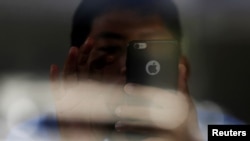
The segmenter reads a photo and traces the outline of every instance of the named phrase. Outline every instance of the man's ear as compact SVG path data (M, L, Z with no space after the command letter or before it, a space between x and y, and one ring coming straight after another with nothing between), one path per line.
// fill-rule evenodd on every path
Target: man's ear
M185 79L187 80L189 78L190 74L190 65L186 56L182 55L181 56L179 60L179 64L181 64L185 66L186 68L186 74Z

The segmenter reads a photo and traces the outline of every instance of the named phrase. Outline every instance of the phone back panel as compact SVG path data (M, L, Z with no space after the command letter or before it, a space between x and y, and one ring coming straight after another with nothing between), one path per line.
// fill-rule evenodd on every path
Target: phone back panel
M158 87L167 89L171 89L176 90L178 82L178 64L180 56L180 48L176 41L131 41L127 49L127 55L126 68L127 82L140 84L145 85ZM138 43L143 46L138 46Z

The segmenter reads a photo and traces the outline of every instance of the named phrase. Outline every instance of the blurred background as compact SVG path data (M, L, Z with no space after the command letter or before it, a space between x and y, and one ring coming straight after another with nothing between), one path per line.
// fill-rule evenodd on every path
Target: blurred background
M42 114L54 111L53 106L53 98L50 93L48 81L49 69L51 63L59 64L61 68L67 54L69 47L71 24L73 13L80 1L76 0L71 1L65 0L0 0L0 94L0 140L4 138L13 125L21 121L29 119L32 115ZM211 101L221 106L224 110L240 119L249 123L250 117L248 107L250 107L250 89L249 85L250 75L250 24L249 11L250 1L240 0L222 0L218 1L212 0L191 0L187 1L179 0L175 0L178 6L183 27L184 35L182 46L185 53L189 60L191 71L189 83L191 95L198 101Z

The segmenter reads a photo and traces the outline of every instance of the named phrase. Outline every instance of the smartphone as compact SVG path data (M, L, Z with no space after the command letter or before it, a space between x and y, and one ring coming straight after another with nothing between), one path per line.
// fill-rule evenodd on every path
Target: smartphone
M152 86L166 89L177 90L178 82L178 67L181 51L180 47L177 41L173 40L139 40L135 41L131 41L128 45L127 49L126 72L126 79L127 83L135 83L143 85Z

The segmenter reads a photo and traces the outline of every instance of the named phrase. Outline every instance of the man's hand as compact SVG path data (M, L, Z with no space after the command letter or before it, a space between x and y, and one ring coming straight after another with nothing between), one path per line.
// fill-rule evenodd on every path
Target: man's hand
M196 116L196 113L194 105L188 92L187 81L187 70L184 64L179 64L179 87L177 91L160 89L161 88L149 87L133 84L128 84L123 88L127 94L128 100L127 104L124 104L117 107L115 111L116 115L121 119L116 124L117 131L122 132L129 132L141 134L143 135L145 141L185 141L192 141L201 140L200 133Z
M65 62L64 67L62 71L62 79L60 79L60 73L59 69L57 65L51 65L50 76L52 91L55 97L55 102L60 131L63 139L68 140L77 140L80 138L83 140L99 140L104 138L108 131L107 131L106 127L111 125L114 126L114 124L117 120L113 112L115 108L117 101L122 100L121 96L123 95L122 86L105 84L95 81L89 79L88 57L93 47L93 40L88 38L84 45L79 48L75 47L71 47L68 55Z
M50 77L52 86L53 93L55 94L57 114L59 121L63 121L61 131L62 135L67 139L77 136L82 137L87 140L96 140L103 139L108 133L105 128L98 126L99 125L111 125L115 123L115 127L118 132L112 136L121 140L122 132L131 132L145 135L144 141L166 140L170 141L195 140L200 140L200 134L197 121L195 108L188 91L187 82L187 70L185 61L181 60L179 67L179 86L177 91L163 89L132 84L128 84L122 89L123 86L111 84L106 84L91 80L89 76L88 59L93 46L93 40L88 38L84 45L79 48L75 47L71 47L62 72L62 80L59 79L59 70L57 65L51 65ZM73 130L67 130L71 128L64 128L64 125L69 125ZM128 94L124 98L124 91ZM80 133L76 135L75 133Z
M65 61L64 66L62 72L62 78L60 81L60 73L59 68L56 64L51 65L50 72L50 76L52 91L55 97L56 103L63 101L63 99L67 98L75 98L73 94L69 94L67 93L75 93L80 91L80 93L84 92L86 93L86 91L82 90L82 92L79 89L79 79L79 75L84 76L80 74L79 73L79 69L81 69L81 73L85 75L86 81L87 79L88 69L87 65L88 55L91 51L93 42L92 39L87 39L86 41L80 48L76 47L71 47L69 51L69 53ZM66 103L65 99L65 105L69 106L71 101L68 99ZM57 109L57 110L62 109L63 111L62 105L61 103L60 105ZM72 101L76 103L73 99ZM75 97L78 98L80 97Z

